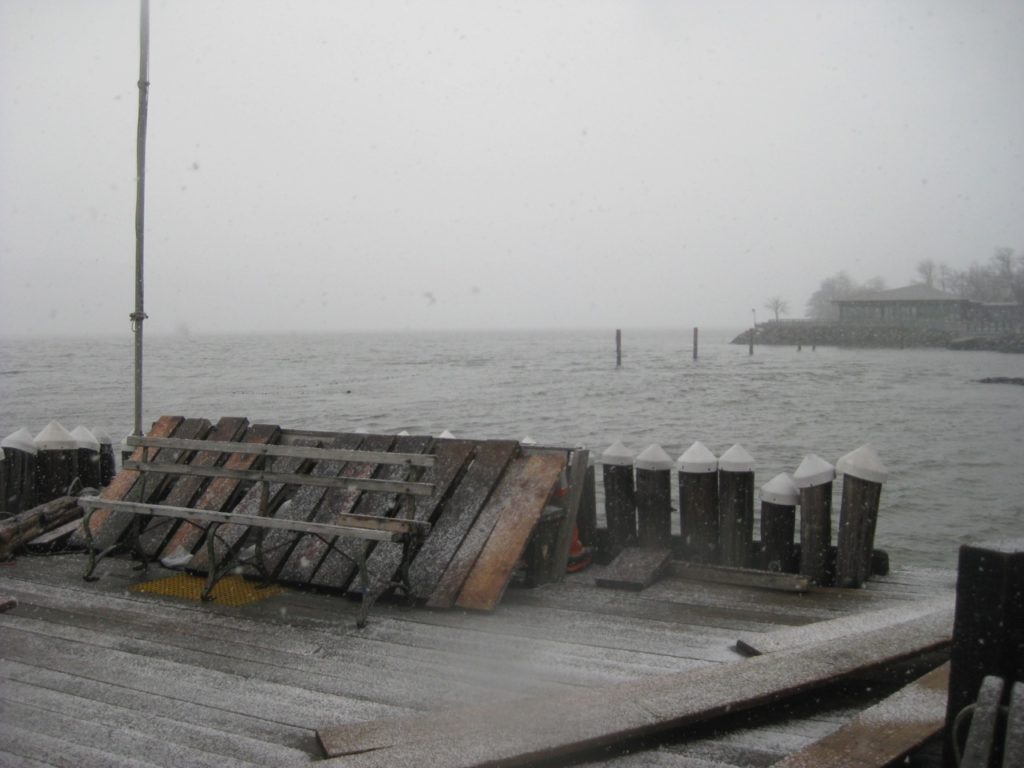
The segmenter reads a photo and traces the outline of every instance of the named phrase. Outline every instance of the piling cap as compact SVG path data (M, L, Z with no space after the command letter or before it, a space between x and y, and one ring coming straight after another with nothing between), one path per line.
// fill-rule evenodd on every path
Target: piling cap
M53 450L73 450L78 447L76 439L61 425L56 421L51 421L35 438L35 442L38 449L46 451Z
M673 462L671 458L663 449L659 444L652 444L638 455L634 462L636 469L660 471L663 470L671 470L673 466Z
M455 435L450 432L450 431L446 429L437 437L440 439L455 439Z
M100 447L99 442L92 432L82 425L80 425L70 432L72 436L76 441L77 448L98 452Z
M779 473L762 487L760 496L762 501L783 506L797 506L799 499L799 490L788 473Z
M526 434L520 441L520 445L536 445L536 440Z
M400 431L395 435L400 437L403 436L408 436L411 434L406 430L404 429Z
M95 428L90 430L100 445L112 445L113 443L111 436L106 432L100 429Z
M712 452L700 441L695 441L677 460L678 467L680 472L692 474L712 473L718 470L718 460Z
M755 463L753 458L740 444L735 444L722 455L718 461L718 466L719 470L734 472L753 472Z
M616 441L603 452L601 456L601 463L605 465L628 466L632 466L634 459L634 453L629 449L620 441Z
M835 467L815 454L808 454L802 461L793 476L794 484L800 489L822 485L833 481L835 477Z
M37 454L37 447L33 438L26 428L22 428L0 441L0 447L19 451L33 455Z
M837 461L836 468L838 473L881 484L887 480L888 472L871 445L867 444L843 456Z

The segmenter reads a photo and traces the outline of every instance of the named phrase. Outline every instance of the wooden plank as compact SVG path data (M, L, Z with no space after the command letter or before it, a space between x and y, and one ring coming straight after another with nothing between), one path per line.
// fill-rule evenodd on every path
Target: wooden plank
M327 488L305 484L299 487L291 498L285 501L275 512L274 517L283 520L310 521L327 493ZM263 540L264 564L269 573L276 575L287 560L296 544L302 538L295 531L269 531ZM333 449L356 449L364 442L365 435L353 433L333 434L327 438L327 446ZM317 461L307 478L336 478L345 465L344 461L335 460Z
M832 640L853 634L900 624L919 616L923 616L938 610L952 606L954 601L951 594L943 597L916 603L912 605L853 614L825 621L763 633L747 633L740 635L736 643L736 649L745 655L750 656L773 653L828 640Z
M900 625L790 651L612 686L586 690L572 694L516 701L513 705L484 706L401 719L346 725L317 731L327 755L337 759L324 764L352 767L380 766L419 768L493 765L516 766L544 761L565 760L581 752L670 731L680 737L682 728L709 721L724 714L740 712L836 682L867 669L898 661L950 644L953 619L951 610L942 610Z
M949 677L949 666L947 662L916 680L888 698L864 711L837 731L826 737L774 764L774 768L881 768L900 760L943 729L945 719L946 695Z
M329 544L321 538L313 536L303 536L299 540L278 575L279 580L302 584L309 583L329 548ZM330 524L338 518L352 513L361 495L360 490L333 488L326 493L314 515L313 521ZM368 480L380 465L365 462L347 462L337 477L352 480ZM361 447L369 451L377 452L387 450L395 439L392 435L367 435Z
M194 506L196 510L222 511L228 508L240 486L239 480L225 478L216 478L206 488ZM205 528L185 523L180 525L161 551L161 558L174 558L186 553L191 554L201 543L205 536ZM249 427L241 442L262 444L274 442L279 435L280 429L277 425L257 424ZM225 464L225 468L245 470L252 468L261 457L248 454L231 454Z
M645 549L637 547L628 547L623 550L603 573L595 579L595 584L599 587L640 591L654 583L666 569L672 557L672 550L668 548Z
M589 451L582 448L576 448L572 454L572 462L568 473L569 495L566 501L566 513L559 530L550 573L556 582L564 581L571 546L576 528L577 517L585 485L589 458Z
M485 441L477 445L471 462L453 494L442 508L429 537L423 545L409 569L410 592L415 598L427 599L432 594L444 572L506 467L519 447L515 441Z
M161 501L169 506L190 507L201 494L207 481L204 477L195 476L177 478L169 494ZM140 542L145 552L155 555L161 552L166 542L178 527L177 520L150 520L140 535ZM217 443L240 440L248 427L248 420L243 417L222 417L214 428L204 419L206 430L202 433ZM199 451L194 453L186 452L182 454L189 465L197 468L217 466L226 460L228 455L217 451Z
M473 451L474 445L471 441L443 439L436 442L433 450L438 459L436 465L426 470L420 479L434 487L431 497L404 497L395 516L399 519L410 519L428 522L433 521L439 506L443 504ZM403 555L403 546L395 543L378 543L366 561L371 595L375 599L390 589L400 568Z
M114 477L109 485L101 490L100 496L105 499L112 500L123 500L127 499L138 478L138 472L123 470ZM160 416L152 426L149 435L159 437L166 437L171 435L184 420L182 416ZM108 511L99 510L90 517L90 533L95 537L102 528L112 513ZM77 548L83 548L87 545L84 529L73 534L70 544ZM142 459L142 449L137 449L132 457Z
M705 565L675 560L669 564L669 571L674 577L788 592L807 592L812 586L808 578L798 575L723 566Z
M26 546L29 551L37 552L46 551L57 548L69 537L81 527L82 523L81 519L75 519L44 533L28 542Z
M495 491L508 500L485 545L463 584L456 601L458 607L488 611L493 610L501 600L517 563L522 556L531 535L566 463L564 454L526 457L521 472L514 474L507 473Z
M318 461L328 460L424 467L434 466L435 456L412 451L375 451L371 450L322 448L315 445L307 438L299 438L285 445L279 444L262 445L256 444L245 444L238 446L228 442L216 443L212 441L195 441L175 439L139 438L130 436L126 440L129 445L142 445L165 448L174 448L188 450L212 450L230 453L251 454L266 457L300 458Z
M454 605L465 581L488 541L496 525L502 517L516 513L517 507L526 503L521 497L531 478L530 472L536 471L536 465L521 457L512 460L500 482L479 514L473 526L464 538L427 602L428 607L439 608L449 608Z
M337 589L347 588L357 572L356 562L358 556L367 557L374 546L367 541L336 539L331 544L346 554L341 554L333 548L328 551L309 582L310 586ZM398 509L399 497L397 493L363 493L352 512L359 516L386 518L392 517ZM394 450L408 456L426 450L434 442L431 436L403 436L396 438ZM416 465L387 463L379 466L374 476L375 480L405 482Z
M257 516L263 513L262 507L264 492L263 483L255 483L234 508L233 513ZM216 537L218 547L228 551L235 549L251 528L246 525L224 524L218 528ZM267 508L265 512L270 516L287 495L294 493L295 487L280 483L270 483L266 489ZM298 473L309 465L309 460L301 457L280 457L273 460L272 469L290 474ZM206 572L209 570L208 553L207 547L201 547L187 564L190 571Z

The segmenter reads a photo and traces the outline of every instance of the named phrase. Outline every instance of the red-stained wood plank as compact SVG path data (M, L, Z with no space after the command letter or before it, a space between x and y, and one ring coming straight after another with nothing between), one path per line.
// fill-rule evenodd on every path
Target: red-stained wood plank
M524 482L530 480L526 473L536 466L521 458L517 458L510 463L504 475L453 556L427 603L430 608L449 608L453 606L465 581L480 555L500 518L516 513L516 508L522 505L521 495Z
M139 472L132 470L121 470L112 480L110 484L101 491L100 498L113 501L129 500L129 495L139 477ZM152 426L148 436L162 438L170 437L185 419L180 416L161 416ZM111 510L97 509L90 518L90 533L95 537L113 513ZM79 547L87 546L84 528L73 534L70 542L72 546ZM143 459L143 448L138 448L132 453L132 458L139 461Z
M436 442L430 451L436 456L434 466L421 473L417 480L433 485L434 490L430 497L404 497L395 518L434 523L438 515L438 511L448 499L474 450L474 443L464 440L442 439ZM367 560L367 569L369 576L370 592L374 599L388 591L395 582L402 562L403 548L401 544L390 542L379 542Z
M494 493L502 507L492 531L459 592L456 605L463 608L489 611L494 609L501 600L516 565L522 556L531 535L566 463L565 456L557 454L531 456L516 460L509 469Z
M219 511L226 511L242 482L232 478L219 477L213 479L193 507L200 510ZM183 553L191 553L200 545L205 535L206 526L182 523L162 550L161 557L174 558ZM249 428L241 442L252 444L272 444L279 438L281 430L277 425L256 424ZM229 469L247 470L253 468L263 457L252 454L231 454L223 466Z
M365 558L373 550L373 543L357 539L336 539L332 544L346 554L341 554L334 549L329 549L309 582L310 586L338 589L346 588L357 573L356 558L360 550ZM354 514L375 517L392 517L397 510L400 502L400 495L396 493L368 493L364 492L353 510ZM429 436L400 436L395 440L392 450L398 453L424 453L434 440ZM381 465L373 475L375 479L402 481L410 479L413 467L399 464Z
M507 466L518 449L518 443L511 441L486 441L478 444L470 464L448 502L442 507L431 531L409 569L409 578L412 595L426 600L432 594L445 570Z
M328 550L328 544L318 537L304 534L299 540L288 559L278 574L278 578L283 581L304 584L309 582ZM330 524L336 522L338 515L351 514L363 492L357 489L332 488L328 490L314 516L312 521ZM375 462L347 462L339 474L341 478L366 479L372 477L378 466ZM368 435L361 445L361 449L369 451L387 451L395 440L395 436L383 435Z

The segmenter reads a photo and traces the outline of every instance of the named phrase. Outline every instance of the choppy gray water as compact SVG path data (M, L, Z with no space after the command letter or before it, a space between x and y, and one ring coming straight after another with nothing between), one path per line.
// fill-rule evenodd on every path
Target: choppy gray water
M531 437L543 443L584 445L599 452L618 438L637 451L656 441L675 457L697 439L719 454L738 441L755 456L759 486L780 471L792 472L806 453L817 453L831 462L867 441L873 444L891 472L883 491L877 544L889 551L895 563L953 566L960 541L1023 535L1024 512L1024 387L974 383L984 376L1024 377L1024 356L933 350L804 349L759 347L751 358L745 347L728 345L732 333L702 333L699 361L692 361L690 331L625 331L623 368L615 369L613 335L607 332L416 333L147 338L144 425L166 412L214 419L228 414L297 428L440 433L444 428L464 437ZM103 428L118 442L132 425L132 342L129 335L116 339L0 340L0 437L24 426L35 434L53 417L70 429L79 424Z

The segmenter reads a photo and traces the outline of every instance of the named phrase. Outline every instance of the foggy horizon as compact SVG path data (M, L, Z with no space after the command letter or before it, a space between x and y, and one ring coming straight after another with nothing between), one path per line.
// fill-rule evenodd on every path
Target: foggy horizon
M764 303L777 295L789 304L785 319L799 319L822 280L842 270L859 282L880 276L890 288L917 282L916 263L928 258L959 270L988 260L997 247L1024 249L1024 5L1006 0L987 4L863 2L674 3L648 2L386 5L222 1L151 3L146 210L146 335L263 333L743 328L771 317ZM0 4L0 276L0 337L127 335L133 296L139 3L132 0L43 4L13 1Z

